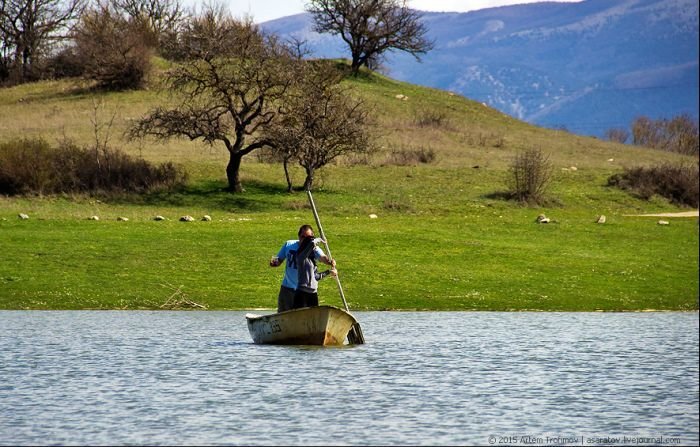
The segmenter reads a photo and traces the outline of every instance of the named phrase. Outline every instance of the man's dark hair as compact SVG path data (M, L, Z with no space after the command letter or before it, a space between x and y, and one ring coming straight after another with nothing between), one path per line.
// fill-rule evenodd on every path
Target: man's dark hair
M306 224L301 226L298 232L298 236L301 237L301 235L310 229L313 231L313 229L311 225Z

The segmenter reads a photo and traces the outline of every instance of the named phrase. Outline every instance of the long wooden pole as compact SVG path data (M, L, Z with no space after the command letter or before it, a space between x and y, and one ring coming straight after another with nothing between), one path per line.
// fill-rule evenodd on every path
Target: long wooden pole
M333 259L328 242L322 227L320 220L312 195L311 191L307 191L309 200L320 235L324 243L329 260ZM363 334L359 322L356 322L352 327L348 335L348 342L352 344L363 344L365 343ZM346 311L349 312L349 310L342 286L338 274L335 278L339 293Z

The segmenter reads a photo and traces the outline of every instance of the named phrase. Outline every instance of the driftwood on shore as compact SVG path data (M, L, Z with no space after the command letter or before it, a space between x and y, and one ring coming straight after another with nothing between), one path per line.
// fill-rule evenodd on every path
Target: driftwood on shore
M191 300L187 296L182 290L182 285L176 288L169 284L161 284L162 286L167 287L175 292L167 299L165 303L160 306L161 309L193 309L191 308L207 309L206 305L202 305Z

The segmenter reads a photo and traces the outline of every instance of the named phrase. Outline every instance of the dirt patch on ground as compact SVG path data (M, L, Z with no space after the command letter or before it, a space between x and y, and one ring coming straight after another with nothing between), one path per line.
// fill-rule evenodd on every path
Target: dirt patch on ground
M659 217L700 217L699 209L698 210L683 212L673 213L669 213L647 214L641 214L627 215L625 216Z

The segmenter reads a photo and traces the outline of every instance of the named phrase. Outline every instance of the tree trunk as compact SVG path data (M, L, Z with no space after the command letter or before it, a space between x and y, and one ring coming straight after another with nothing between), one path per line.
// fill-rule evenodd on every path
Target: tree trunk
M30 75L30 53L29 48L25 48L22 54L22 83L28 82Z
M226 169L226 171L228 182L228 190L231 192L237 193L244 192L240 181L240 167L243 154L238 152L234 152L230 151L230 159Z
M15 51L13 59L9 66L11 67L10 76L11 85L22 84L24 81L23 75L24 71L23 57L24 51L22 46L18 46Z
M357 76L359 73L360 67L362 66L363 62L362 55L361 53L356 51L352 51L351 72L352 76Z
M288 167L289 159L285 157L283 161L284 170L287 183L288 186L287 191L288 193L292 193L293 189L293 187Z
M312 168L305 168L306 174L305 182L303 187L305 191L311 191L313 187L314 175L314 169Z
M361 66L360 62L353 59L352 63L351 64L351 73L353 76L357 76L359 73L360 68Z

